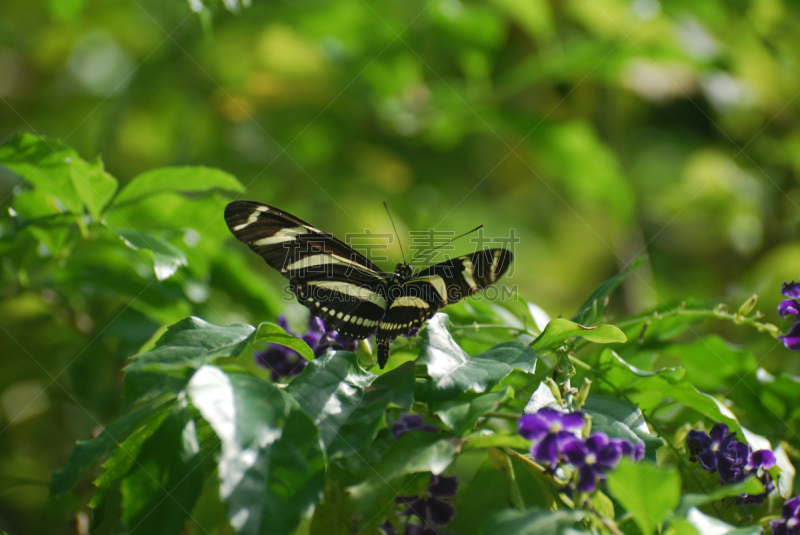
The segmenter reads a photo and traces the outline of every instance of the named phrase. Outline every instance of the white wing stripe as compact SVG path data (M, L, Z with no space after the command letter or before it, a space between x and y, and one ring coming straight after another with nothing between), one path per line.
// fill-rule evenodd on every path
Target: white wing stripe
M307 284L315 286L319 288L335 291L358 298L362 300L370 302L379 306L385 310L387 307L387 303L381 295L366 288L345 282L335 281L309 281Z
M294 240L297 235L309 233L305 227L293 227L291 228L286 228L279 231L271 237L264 238L254 241L254 245L259 246L269 245Z

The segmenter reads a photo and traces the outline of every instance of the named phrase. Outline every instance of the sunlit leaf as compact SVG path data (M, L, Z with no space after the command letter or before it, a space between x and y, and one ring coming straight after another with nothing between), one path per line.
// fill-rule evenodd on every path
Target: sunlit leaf
M533 374L537 358L534 350L520 342L503 342L485 352L470 357L455 341L448 330L449 320L445 314L438 314L429 320L421 334L420 355L416 364L424 364L427 368L430 378L427 383L427 392L431 399L445 399L469 390L479 393L483 392L510 374L516 368Z
M242 373L227 374L217 367L205 365L195 373L188 386L188 392L193 404L210 424L221 441L222 450L219 462L220 496L227 505L229 521L236 532L248 535L268 535L289 533L296 527L302 515L321 499L325 484L325 460L318 433L313 423L287 395L270 383Z

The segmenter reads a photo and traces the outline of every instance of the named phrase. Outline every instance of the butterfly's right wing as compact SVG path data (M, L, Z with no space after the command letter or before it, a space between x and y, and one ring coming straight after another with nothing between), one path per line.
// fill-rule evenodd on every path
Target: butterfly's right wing
M386 280L389 276L362 255L346 244L291 214L272 206L252 201L235 201L226 206L225 219L229 228L236 238L247 244L271 266L291 281L290 286L302 304L324 319L329 327L350 338L361 339L370 336L376 329L388 306L386 298Z
M497 281L507 271L513 256L507 249L488 249L471 254L454 258L427 268L407 281L400 288L402 293L394 298L379 326L376 338L379 346L379 363L382 368L388 355L388 344L396 337L409 334L416 328L420 327L441 308L459 301L464 297L471 296Z

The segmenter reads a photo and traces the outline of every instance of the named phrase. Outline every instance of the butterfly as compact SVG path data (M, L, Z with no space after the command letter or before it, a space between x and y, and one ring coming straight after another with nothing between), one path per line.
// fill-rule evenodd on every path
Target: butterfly
M290 281L290 287L300 302L340 334L351 339L365 339L375 334L378 348L378 364L382 370L388 361L392 341L399 336L412 334L440 309L482 290L497 281L508 269L513 256L507 249L488 249L442 262L416 273L408 262L398 263L394 273L386 273L359 252L333 236L276 207L253 201L233 201L225 207L225 220L232 233Z

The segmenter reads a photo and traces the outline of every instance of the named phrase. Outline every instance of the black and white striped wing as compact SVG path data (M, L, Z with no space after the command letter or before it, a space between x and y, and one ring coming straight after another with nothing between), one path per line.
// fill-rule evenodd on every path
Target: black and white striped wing
M456 303L465 297L471 296L497 281L507 271L513 256L507 249L488 249L472 254L452 259L435 265L421 272L402 285L402 295L395 297L380 324L377 334L377 343L383 345L399 336L408 334L419 327L439 310L447 305ZM379 363L382 355L379 351Z
M389 276L354 249L331 235L284 211L272 206L252 201L235 201L227 205L225 212L226 223L236 238L245 243L271 266L290 280L290 286L300 302L314 314L323 318L329 327L350 338L362 339L371 335L378 326L387 308L385 279Z

